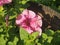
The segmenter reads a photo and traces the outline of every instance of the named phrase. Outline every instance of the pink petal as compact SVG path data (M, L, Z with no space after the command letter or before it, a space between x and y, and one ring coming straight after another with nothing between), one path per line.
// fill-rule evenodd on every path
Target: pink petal
M12 0L0 0L0 6L4 4L6 4L12 2Z
M37 18L33 18L32 20L31 18L30 25L32 28L36 28L37 27L36 20L37 22Z
M25 28L28 33L30 34L34 31L29 27Z
M0 1L0 6L3 5L3 1L1 0Z
M16 24L19 25L20 24L26 19L24 15L18 15L16 19Z
M28 27L24 21L21 25L21 27L25 28L29 28Z
M42 27L42 18L38 15L37 14L38 19L37 17L37 25L40 25L38 26Z
M25 9L22 13L22 15L24 15L29 18L32 18L36 16L36 15L33 11Z
M3 0L4 3L8 3L12 2L12 0Z
M31 19L30 24L32 28L35 28L39 26L40 28L42 25L42 20L40 16L39 15ZM40 17L40 18L39 19L39 17Z
M22 13L22 15L28 16L29 14L28 15L29 11L30 10L25 9Z
M42 29L39 27L38 27L35 29L38 33L39 31L39 35L40 37L42 33Z
M30 10L29 11L29 18L34 18L36 16L35 12L34 12Z
M22 29L23 27L30 35L33 31L33 30L23 22L21 25Z

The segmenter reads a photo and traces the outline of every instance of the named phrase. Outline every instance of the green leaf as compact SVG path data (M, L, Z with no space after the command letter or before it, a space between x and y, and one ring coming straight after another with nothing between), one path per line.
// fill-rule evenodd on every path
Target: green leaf
M35 45L34 41L28 41L24 44L29 45Z
M60 10L60 6L58 6L58 10Z
M22 3L23 4L27 4L25 3L28 2L23 0Z
M29 33L28 35L27 31L24 31L26 30L22 28L21 27L19 31L21 40L28 40L29 38Z
M36 38L35 43L38 43L39 39L37 39Z
M37 45L42 45L39 43L37 43Z
M51 42L53 38L54 37L49 36L47 42L50 43L51 43Z
M13 43L12 42L8 42L8 45L13 45Z
M14 16L10 16L9 18L10 20L17 17L16 16L15 14Z
M8 45L16 45L18 41L18 38L15 36L13 41L11 43L9 40Z
M43 32L40 40L42 41L39 42L44 43L46 41L48 36L44 33Z
M35 32L31 34L32 41L33 40L34 40L39 36L39 32Z
M0 15L0 23L2 23L4 21L3 16Z
M57 0L52 0L55 1Z
M45 33L49 36L50 36L54 35L54 31L50 29L46 30Z
M58 30L54 33L59 33L60 35L60 30Z
M42 37L45 41L47 39L47 35L44 33L42 33Z
M24 9L25 8L20 8L18 9L22 12Z
M5 11L6 10L0 12L0 16L4 17L5 13L6 15Z
M60 30L57 30L55 33L54 38L56 42L60 42Z
M0 28L0 32L3 32L3 30L4 29Z
M6 41L8 41L4 39L4 35L2 34L0 37L0 45L6 45Z
M4 8L2 7L4 6L0 6L0 12L2 12Z

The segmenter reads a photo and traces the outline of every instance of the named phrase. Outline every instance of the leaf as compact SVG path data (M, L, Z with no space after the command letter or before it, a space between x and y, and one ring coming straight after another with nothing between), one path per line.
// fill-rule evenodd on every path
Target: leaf
M25 8L20 8L18 9L22 12L24 9Z
M29 45L35 45L34 41L28 41L24 44Z
M0 15L0 23L2 23L4 21L3 16Z
M8 42L8 45L13 45L13 43L12 42Z
M52 0L55 1L57 0Z
M49 36L47 42L50 43L51 43L51 42L53 38L54 37Z
M54 31L50 29L46 30L45 33L49 36L50 36L54 35Z
M39 43L37 43L37 45L42 45Z
M0 32L3 32L3 30L4 29L0 28Z
M5 13L6 15L5 11L6 10L0 12L0 16L4 17Z
M2 34L0 37L0 45L6 45L6 41L8 41L4 39L4 35Z
M35 32L31 34L32 41L33 40L34 40L39 36L39 32Z
M38 43L39 39L37 39L36 38L35 43Z
M44 43L47 39L48 36L44 33L43 32L40 40L41 43Z
M16 45L18 41L18 39L15 35L14 39L13 43L15 44L13 45Z
M28 40L30 38L28 36L30 35L27 33L28 32L24 30L26 29L20 28L19 32L20 30L19 34L20 32L20 36L21 40Z
M57 30L55 33L54 38L56 42L60 42L60 30Z
M2 7L4 6L0 6L0 12L2 12L4 8Z
M14 16L10 16L9 19L10 20L16 17L16 15L12 15Z
M47 39L47 35L44 33L42 33L42 37L45 41Z
M27 4L25 3L28 2L23 0L22 3L23 4Z
M60 10L60 6L58 6L58 10Z
M15 35L14 40L15 41L10 42L9 40L8 45L16 45L18 41L18 39Z

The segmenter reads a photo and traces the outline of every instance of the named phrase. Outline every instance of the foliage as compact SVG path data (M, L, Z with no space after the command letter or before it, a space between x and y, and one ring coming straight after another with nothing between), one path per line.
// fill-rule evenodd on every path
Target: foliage
M46 5L59 12L60 12L60 0L34 0L38 3L40 3Z
M0 6L0 45L59 45L60 43L60 30L55 31L55 32L52 30L50 29L44 31L46 32L42 33L42 35L40 37L36 35L38 35L38 32L32 33L33 34L28 34L25 30L21 28L19 29L15 24L15 19L18 14L22 12L25 8L29 7L30 6L26 3L29 1L31 0L28 0L21 0L23 1L19 0L13 0L13 2L9 4L5 4L4 6ZM58 0L32 0L33 1L38 2L36 3L41 3L54 8L60 12L60 1ZM6 22L5 18L7 14L9 17L8 23L9 23L8 27L6 26Z

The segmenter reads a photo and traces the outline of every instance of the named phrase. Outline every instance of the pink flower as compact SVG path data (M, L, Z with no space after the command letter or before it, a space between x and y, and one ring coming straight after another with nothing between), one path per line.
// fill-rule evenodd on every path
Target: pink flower
M0 6L4 4L6 4L12 2L12 0L0 0Z
M42 31L41 26L42 28L42 18L38 15L34 14L36 13L30 10L25 9L21 14L17 16L16 20L16 24L22 27L23 28L30 34L37 31L39 32L39 35L41 35Z

